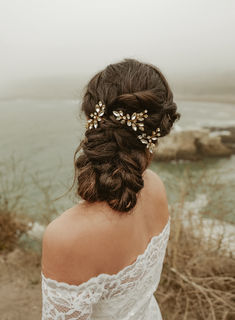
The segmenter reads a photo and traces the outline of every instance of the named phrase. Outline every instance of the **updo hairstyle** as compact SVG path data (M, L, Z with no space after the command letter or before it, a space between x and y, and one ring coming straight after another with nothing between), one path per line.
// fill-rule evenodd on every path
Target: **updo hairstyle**
M75 169L74 184L76 180L76 194L91 203L98 201L106 201L111 208L120 213L128 212L135 207L138 194L144 186L142 174L150 163L152 156L147 148L136 136L143 132L135 132L132 128L120 123L113 115L112 110L121 110L125 113L142 112L147 108L149 117L144 120L144 132L151 135L153 130L159 127L161 131L161 138L169 133L175 120L179 119L180 115L177 111L177 107L174 101L172 92L165 78L159 69L155 66L132 59L125 59L118 63L108 65L104 70L96 74L87 84L82 102L81 109L88 119L91 113L95 111L95 105L101 100L105 105L105 112L97 128L87 129L84 138L74 153L74 165Z

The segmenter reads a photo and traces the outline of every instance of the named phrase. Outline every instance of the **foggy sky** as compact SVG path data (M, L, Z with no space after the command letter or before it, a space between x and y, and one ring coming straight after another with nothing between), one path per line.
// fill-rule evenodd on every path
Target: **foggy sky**
M21 79L40 76L46 76L86 74L92 74L101 69L110 63L116 62L126 57L131 57L155 64L165 73L181 75L186 73L235 71L235 1L231 0L140 0L82 0L0 0L0 31L1 55L0 64L1 76L0 85Z

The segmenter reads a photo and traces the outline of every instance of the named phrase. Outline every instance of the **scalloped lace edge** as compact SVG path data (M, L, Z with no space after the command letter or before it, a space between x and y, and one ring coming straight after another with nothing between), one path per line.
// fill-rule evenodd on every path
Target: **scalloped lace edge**
M90 284L94 281L96 282L101 279L103 280L106 279L115 279L121 277L122 274L127 272L130 269L134 268L134 267L139 261L144 259L146 255L155 242L162 238L165 234L169 228L171 220L171 216L169 216L167 222L161 232L151 238L145 250L142 254L138 255L136 259L132 264L128 265L120 270L120 271L114 274L100 273L99 275L92 277L86 281L78 285L74 285L59 281L49 278L45 277L41 270L41 277L46 283L51 284L49 283L54 284L58 287L64 287L72 289L72 288L77 289L81 289L86 286Z

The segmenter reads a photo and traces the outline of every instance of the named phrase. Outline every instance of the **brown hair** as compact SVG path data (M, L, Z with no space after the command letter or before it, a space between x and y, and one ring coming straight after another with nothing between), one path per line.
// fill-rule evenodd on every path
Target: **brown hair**
M111 208L119 212L127 212L136 206L138 192L145 186L142 176L152 157L146 146L137 137L138 133L126 125L120 123L112 114L112 110L121 110L125 113L141 112L148 109L148 118L144 120L144 132L151 135L153 130L160 126L162 136L168 134L175 120L180 118L180 114L176 112L177 107L173 100L173 94L165 78L159 69L152 65L140 62L134 59L125 59L118 63L108 65L105 69L92 77L85 89L81 110L89 119L90 113L95 112L95 105L101 100L105 105L105 112L97 128L87 129L84 138L76 150L74 156L74 164L75 172L73 184L77 182L76 194L89 202L106 201ZM83 152L77 157L80 150Z

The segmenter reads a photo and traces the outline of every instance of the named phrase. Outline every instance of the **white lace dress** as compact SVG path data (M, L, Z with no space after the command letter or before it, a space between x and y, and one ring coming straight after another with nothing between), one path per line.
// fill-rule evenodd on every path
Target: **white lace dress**
M138 256L134 263L124 268L117 273L112 275L102 273L79 285L72 285L47 278L41 272L42 282L42 320L102 320L157 320L162 319L161 313L156 300L153 294L156 290L159 282L170 231L170 218L160 234L152 237L144 253Z

